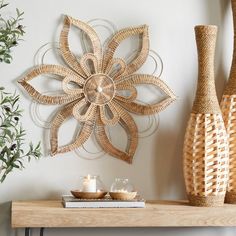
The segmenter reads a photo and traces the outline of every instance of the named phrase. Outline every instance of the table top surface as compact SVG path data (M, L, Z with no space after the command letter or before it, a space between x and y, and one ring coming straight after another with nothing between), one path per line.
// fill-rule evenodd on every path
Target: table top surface
M210 208L204 207L197 207L189 206L187 201L170 201L160 200L146 201L146 208L64 208L62 204L61 200L39 200L35 201L13 201L11 210L12 218L12 228L31 227L192 227L221 226L236 226L236 205L225 204L223 207L214 207Z

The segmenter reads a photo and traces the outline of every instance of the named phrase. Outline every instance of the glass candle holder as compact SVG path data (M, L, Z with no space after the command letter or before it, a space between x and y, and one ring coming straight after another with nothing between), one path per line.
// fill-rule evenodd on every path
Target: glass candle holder
M132 192L134 191L134 187L133 186L127 178L116 178L114 182L112 184L110 190L112 192L116 192L127 193Z
M111 186L110 191L109 193L112 199L117 200L131 200L135 198L137 194L137 192L135 191L133 186L128 179L120 178L116 178L112 185Z
M97 192L97 176L94 176L88 175L86 176L82 176L81 179L82 186L80 187L82 187L81 190L83 192Z
M103 183L98 175L88 175L86 176L81 176L80 179L80 191L83 192L101 192L106 191Z
M88 199L92 199L103 198L106 194L107 192L105 187L103 183L98 175L88 175L86 176L81 176L80 178L79 189L77 190L72 190L71 192L74 197L79 198Z

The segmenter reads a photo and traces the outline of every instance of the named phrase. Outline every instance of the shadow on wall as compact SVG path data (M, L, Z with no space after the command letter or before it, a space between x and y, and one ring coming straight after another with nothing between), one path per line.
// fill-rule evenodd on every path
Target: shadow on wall
M174 128L171 124L169 128L168 125L158 131L158 135L156 149L157 157L155 160L156 164L152 165L156 168L155 172L159 174L155 176L157 184L157 199L167 199L173 195L177 198L182 199L186 199L182 167L182 153L184 134L187 121L187 117L186 114L188 114L186 107L181 104L181 100L177 100L174 105L179 107L178 113L177 113L174 121L172 122L176 124ZM176 122L181 120L181 123Z
M225 21L227 13L228 13L229 9L231 13L231 7L230 0L217 0L211 1L213 0L207 0L205 9L208 21L207 23L209 24L213 24L218 26L218 32L216 50L215 70L216 88L217 93L219 100L220 100L226 83L228 78L229 72L225 69L223 61L224 55L224 48L225 40L223 40L229 36L225 35L224 31L226 23Z
M22 235L21 232L21 230L15 230L11 229L11 202L7 202L0 204L0 236L15 236ZM31 192L34 193L32 196L28 196L29 199L38 199L37 195L38 197L40 191L42 192L45 186L45 184L43 187L43 185L36 188L35 187L35 192L33 186L29 186L24 189L19 193L16 193L16 197L17 195L19 200L23 199L21 200L27 199L24 194L25 192L29 192L29 189L31 189ZM40 198L44 199L56 199L61 193L55 191L52 191L45 193L46 194ZM23 194L20 197L19 195ZM38 190L38 195L37 193Z
M5 202L7 203L0 204L0 235L3 236L11 236L12 234L10 228L11 230L11 213L10 215L11 209L11 202Z
M191 111L192 106L191 102L194 96L191 91L189 91L172 106L178 106L176 115L173 120L176 126L166 126L158 131L157 143L155 152L157 157L153 166L157 185L156 192L157 197L161 199L165 199L174 194L178 198L186 198L183 175L182 160L182 154L185 130L187 126L187 122ZM206 0L204 8L206 12L205 22L199 22L199 24L213 24L219 26L216 50L215 76L216 80L216 88L219 99L221 96L228 77L228 73L225 68L223 63L224 45L225 42L224 37L229 36L224 34L225 19L230 7L230 0L223 1L221 0ZM197 74L193 74L192 76L197 79Z
M139 229L135 230L132 228L89 228L91 229L86 228L64 229L65 228L59 229L46 229L45 234L48 235L52 235L63 236L67 235L76 236L80 235L87 236L105 236L118 235L141 236L145 235L148 236L153 236L160 235L171 236L176 235L174 236L191 235L211 236L216 235L221 236L225 236L227 232L227 228L216 228L218 227L210 228L178 228L174 227L172 228L168 228L162 227L164 228L137 228ZM35 234L38 235L40 234Z

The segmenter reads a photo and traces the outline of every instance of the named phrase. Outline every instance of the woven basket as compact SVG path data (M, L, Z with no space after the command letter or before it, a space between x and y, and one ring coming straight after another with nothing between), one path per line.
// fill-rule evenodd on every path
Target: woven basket
M227 136L221 112L216 94L214 78L214 56L217 30L217 26L196 26L195 28L196 40L198 52L198 60L199 66L198 77L198 83L196 95L189 121L187 127L184 143L184 157L183 166L186 189L190 204L196 206L219 206L223 205L225 196L228 178L228 145Z
M229 180L226 195L226 203L232 203L236 204L236 50L236 38L235 40L236 34L236 0L231 0L234 24L234 50L232 63L230 75L229 80L222 97L221 104L221 108L226 128L229 138Z

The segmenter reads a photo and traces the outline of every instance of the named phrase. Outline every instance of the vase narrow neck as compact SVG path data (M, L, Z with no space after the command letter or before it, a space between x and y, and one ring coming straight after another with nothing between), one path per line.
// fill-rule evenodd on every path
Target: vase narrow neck
M215 85L214 70L214 64L215 50L217 31L217 26L196 26L195 29L196 42L197 46L198 58L198 83L196 95L192 111L194 113L219 113L220 109L216 93Z
M236 35L236 0L231 0L231 5L233 20L233 25L234 39L234 49L236 49L236 37L235 39ZM236 56L235 52L234 55L235 56Z
M224 94L231 95L236 94L236 0L231 0L232 13L233 17L233 21L234 37L234 44L233 55L229 80L225 89Z

